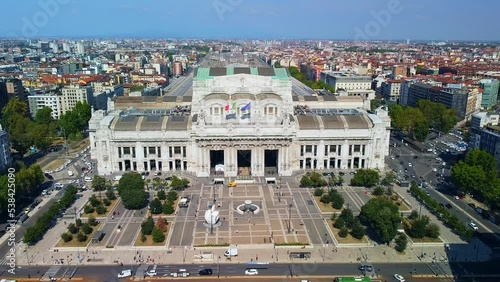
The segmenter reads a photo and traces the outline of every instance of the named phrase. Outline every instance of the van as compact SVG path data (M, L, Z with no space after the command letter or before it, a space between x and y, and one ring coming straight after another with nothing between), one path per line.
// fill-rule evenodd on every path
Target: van
M189 199L185 197L182 197L179 202L179 207L188 207Z
M230 248L224 252L224 256L229 257L234 256L238 256L238 250L235 248Z
M30 217L26 214L23 214L19 219L19 220L18 222L22 224L23 223Z
M74 175L72 171L70 169L68 172L68 176L70 176L70 177Z
M131 269L127 269L129 270L123 270L118 274L118 278L122 278L129 277L133 274L132 273Z

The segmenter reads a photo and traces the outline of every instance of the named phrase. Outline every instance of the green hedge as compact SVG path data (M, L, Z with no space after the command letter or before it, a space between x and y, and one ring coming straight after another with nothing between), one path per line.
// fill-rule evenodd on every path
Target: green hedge
M23 238L23 242L30 245L35 243L39 241L43 236L52 226L52 221L58 218L63 210L65 210L71 206L74 202L76 200L77 188L73 186L68 186L65 193L61 199L57 202L52 205L38 220L34 225L28 228Z
M429 210L435 214L439 214L442 221L457 234L468 240L472 239L474 236L474 232L463 223L455 216L451 214L448 210L440 206L438 202L427 195L425 191L419 188L415 185L411 185L410 192L426 206Z

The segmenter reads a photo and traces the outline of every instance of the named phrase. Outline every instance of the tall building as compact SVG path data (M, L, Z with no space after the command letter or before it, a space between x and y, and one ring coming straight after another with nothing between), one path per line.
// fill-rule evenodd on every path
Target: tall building
M494 156L498 166L500 167L500 127L498 126L499 122L499 115L485 112L483 112L472 115L471 122L471 131L469 144L471 149L477 149L484 150L490 154Z
M71 86L64 87L61 91L62 98L61 103L62 114L64 114L68 111L72 110L78 102L86 102L93 106L93 88L90 86L71 85Z
M8 168L12 163L12 158L10 150L10 144L8 138L8 133L4 130L3 130L1 124L0 127L0 171L2 171Z
M59 48L58 43L54 42L52 42L48 45L50 45L50 49L51 48L53 53L57 53L59 52Z
M401 91L401 84L404 80L389 80L385 82L382 82L381 89L381 93L384 99L392 101L396 101L399 99Z
M62 42L63 51L66 52L71 53L71 45L69 43L65 42L63 44Z
M499 87L500 85L498 80L496 79L483 79L481 80L480 81L480 88L483 90L482 97L481 107L485 109L489 109L497 104L497 99L499 91Z
M119 97L110 102L108 112L95 110L89 123L92 158L96 158L100 175L129 171L186 171L200 177L213 177L217 175L246 179L250 176L290 176L294 171L331 169L384 168L384 158L389 152L390 119L387 111L381 108L372 113L353 108L337 109L337 97L325 98L319 104L317 96L310 96L302 100L292 95L292 83L287 69L275 68L228 67L224 68L199 68L195 70L192 96L174 97Z
M79 55L84 55L85 53L84 44L82 42L78 42L76 45L76 53Z
M407 67L405 66L394 66L393 65L391 74L393 79L395 79L402 78L407 76Z
M21 80L16 78L8 78L6 79L0 79L0 111L12 98L16 98L22 101L26 101L26 95L24 87Z
M62 113L62 97L56 93L49 93L51 94L32 95L28 96L28 103L30 114L33 118L36 116L37 112L45 107L51 108L52 112L52 116L56 121L61 117Z

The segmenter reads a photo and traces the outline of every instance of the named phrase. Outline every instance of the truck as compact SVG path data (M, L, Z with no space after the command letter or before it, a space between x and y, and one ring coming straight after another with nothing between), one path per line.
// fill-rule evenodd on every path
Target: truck
M235 248L231 248L227 249L224 253L224 256L228 257L237 256L238 256L238 250Z
M67 174L68 172L68 176L72 177L74 175L72 171L70 170L68 170Z

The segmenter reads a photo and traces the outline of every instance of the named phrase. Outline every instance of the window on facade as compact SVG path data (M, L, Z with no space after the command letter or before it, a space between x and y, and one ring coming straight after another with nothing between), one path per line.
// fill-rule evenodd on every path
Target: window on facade
M184 145L183 150L183 156L185 159L186 155L186 148Z
M130 155L130 147L123 147L123 154L126 155Z
M349 155L352 155L352 149L353 145L349 145Z
M157 153L158 157L162 158L161 157L161 147L157 147Z
M181 147L177 146L175 146L174 149L174 154L181 154Z
M366 145L362 145L362 155L365 155Z
M118 149L118 155L120 159L122 157L121 148L121 147L116 148Z
M149 153L150 154L156 154L156 147L148 147Z
M314 151L313 155L314 154L315 157L317 154L317 147L319 146L315 145L313 147Z
M169 157L172 157L173 153L172 148L173 147L169 146Z
M134 147L132 147L132 157L135 158L136 158L136 148Z
M143 149L144 157L147 157L148 156L147 151L147 147L144 147Z
M328 156L329 148L328 150L329 145L325 145L325 150L324 148L325 156Z
M337 151L337 145L330 145L330 147L329 152L332 153L336 153Z
M361 152L361 145L354 145L354 152Z
M305 148L306 153L312 153L312 147L314 146L310 145L306 145L306 150Z
M304 156L304 147L306 146L302 145L301 146L300 155L303 156Z

